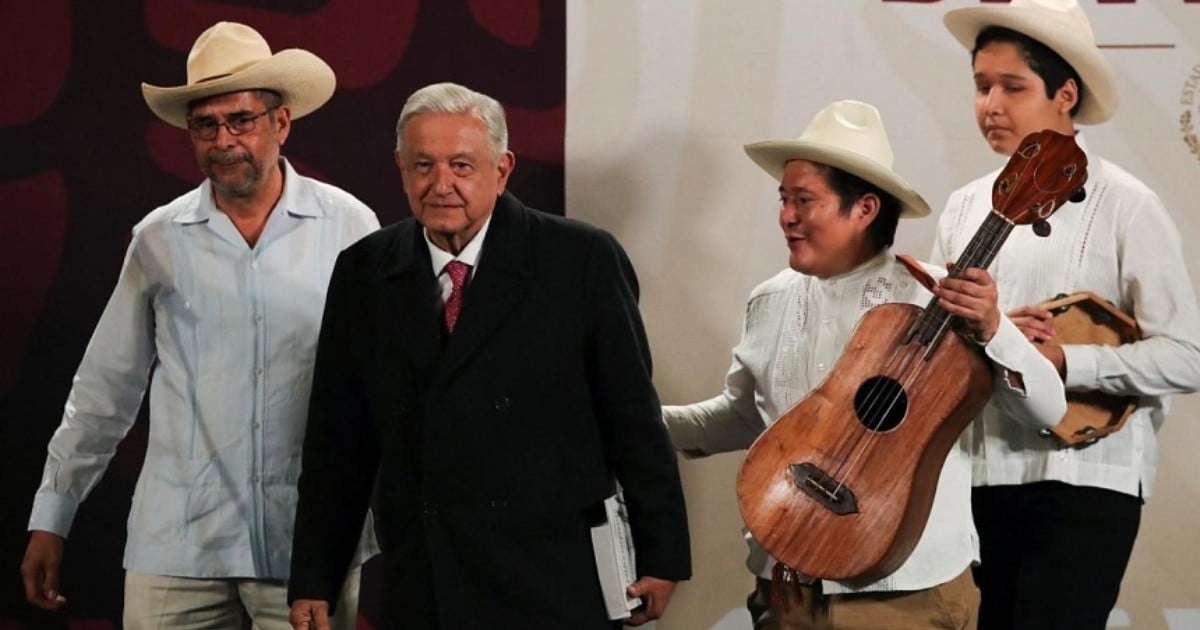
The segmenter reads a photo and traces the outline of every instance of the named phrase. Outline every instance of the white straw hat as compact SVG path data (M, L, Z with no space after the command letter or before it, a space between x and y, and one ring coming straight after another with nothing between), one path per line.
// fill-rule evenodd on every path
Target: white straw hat
M1107 60L1097 46L1090 22L1076 0L1014 0L1008 5L970 7L951 10L944 15L944 24L954 37L968 50L974 50L977 35L987 27L996 26L1007 28L1025 35L1043 44L1061 56L1079 75L1083 83L1082 100L1075 121L1081 124L1098 124L1110 119L1117 109L1118 99L1115 76Z
M868 104L852 100L843 100L832 103L817 113L798 139L765 141L745 145L746 154L777 181L781 179L788 161L802 159L838 168L875 185L897 198L902 205L901 218L923 217L930 213L930 206L907 182L892 170L893 155L880 114L876 108Z
M162 87L141 83L145 102L155 114L173 126L187 128L188 103L216 95L247 90L264 89L279 93L295 119L319 109L332 95L336 85L335 75L330 67L313 53L300 49L286 49L273 55L265 39L253 28L239 23L219 22L200 34L190 51L187 62L187 84L176 87Z

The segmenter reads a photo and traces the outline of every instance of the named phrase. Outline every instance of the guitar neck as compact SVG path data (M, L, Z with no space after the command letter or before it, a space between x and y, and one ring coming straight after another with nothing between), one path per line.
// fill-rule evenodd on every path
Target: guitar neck
M988 215L958 259L950 273L949 277L957 277L966 269L974 267L986 269L994 259L1000 248L1016 225L999 212L992 211ZM914 341L932 349L942 337L954 324L956 317L942 309L937 298L933 297L922 313L913 323L904 340L905 344Z
M955 267L949 276L956 277L963 271L973 267L985 269L989 266L1015 226L1013 222L1001 214L993 210L986 218L956 262Z

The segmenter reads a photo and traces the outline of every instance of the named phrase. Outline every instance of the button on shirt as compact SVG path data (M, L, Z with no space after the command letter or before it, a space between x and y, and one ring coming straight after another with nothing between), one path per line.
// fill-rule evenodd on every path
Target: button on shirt
M931 296L889 253L883 253L841 276L821 280L787 269L755 288L748 301L742 339L736 347L723 394L693 405L663 407L664 419L674 444L680 450L710 454L746 449L769 425L829 376L860 318L870 309L886 302L906 302L925 307ZM824 592L917 590L948 582L978 558L978 547L970 510L970 467L961 439L950 451L942 469L928 523L911 556L896 572L874 583L853 585L825 581ZM1065 411L1063 388L1052 365L1044 359L1007 318L1001 318L1000 327L984 351L996 367L994 396L1000 405L1017 409L1040 426L1053 426ZM750 553L746 566L758 576L770 579L773 559L747 534ZM1039 384L1028 391L1009 386L1011 374L1020 373L1026 383ZM927 272L938 278L945 270L926 265Z
M256 245L251 249L227 216L216 208L208 182L147 215L134 229L120 276L75 376L62 422L49 443L49 454L28 527L67 535L78 507L102 475L117 446L132 425L149 381L150 415L148 448L132 504L124 566L139 572L187 577L242 577L287 579L290 567L291 541L312 368L327 284L339 251L379 227L374 214L351 194L299 175L284 160L285 188ZM378 552L367 521L359 561Z

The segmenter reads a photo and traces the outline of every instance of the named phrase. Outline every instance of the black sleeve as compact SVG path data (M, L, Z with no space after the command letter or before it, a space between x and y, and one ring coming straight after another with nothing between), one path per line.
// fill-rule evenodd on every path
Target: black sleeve
M624 491L636 552L638 574L674 580L688 579L691 574L689 532L676 456L661 418L661 406L652 382L651 356L637 302L638 288L635 272L623 249L611 235L603 232L590 252L587 271L588 299L592 309L589 348L589 375L606 454Z
M379 447L366 405L362 373L360 310L364 301L356 298L368 289L369 274L357 273L348 250L338 257L329 286L316 355L302 463L288 594L289 604L298 599L316 599L328 602L332 611L360 539L379 460Z

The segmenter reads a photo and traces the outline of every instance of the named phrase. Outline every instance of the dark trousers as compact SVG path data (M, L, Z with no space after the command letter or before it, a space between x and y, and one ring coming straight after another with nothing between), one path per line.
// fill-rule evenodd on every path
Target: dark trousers
M1116 600L1139 526L1142 502L1140 498L1108 490L1053 482L1040 482L1031 484L974 488L972 500L975 521L981 544L981 565L975 568L975 580L982 594L979 623L980 630L1039 629L1103 630Z

